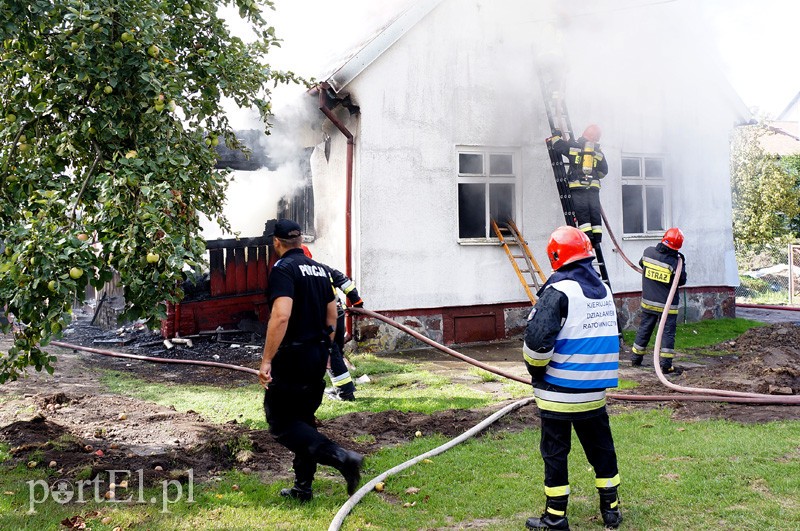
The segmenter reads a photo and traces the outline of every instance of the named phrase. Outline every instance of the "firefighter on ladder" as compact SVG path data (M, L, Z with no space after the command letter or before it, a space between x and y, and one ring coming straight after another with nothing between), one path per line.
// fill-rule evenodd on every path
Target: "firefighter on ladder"
M602 239L602 214L599 195L601 186L600 182L608 172L608 164L600 148L599 143L601 132L600 127L593 123L587 127L580 138L567 141L563 137L561 131L556 130L550 140L554 151L569 160L568 184L579 229L587 234L594 247L600 244Z
M340 299L337 295L337 322L335 335L330 351L330 370L329 374L337 398L346 401L355 401L355 384L344 360L345 313ZM327 269L330 275L334 289L339 289L346 297L350 305L356 307L363 307L363 302L353 281L343 273L336 269L325 264L320 264ZM302 248L304 253L308 258L312 258L311 251L304 244Z
M605 403L606 388L617 387L619 346L615 304L610 290L591 266L595 255L588 237L576 228L564 226L553 231L547 246L547 254L554 272L539 292L539 299L527 321L523 350L526 367L532 378L534 393L541 418L540 450L544 463L545 509L541 517L527 518L527 529L545 529L568 530L567 508L569 495L568 460L571 444L571 431L575 430L585 454L595 473L595 485L599 494L601 516L605 527L618 528L622 520L618 495L620 480L616 454Z

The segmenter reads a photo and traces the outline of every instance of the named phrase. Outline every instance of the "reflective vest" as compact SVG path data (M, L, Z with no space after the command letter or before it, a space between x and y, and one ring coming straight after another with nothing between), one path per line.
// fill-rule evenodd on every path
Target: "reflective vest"
M571 279L553 283L550 287L567 295L569 308L567 317L556 338L551 357L542 380L549 386L533 389L539 409L563 413L576 413L597 409L605 405L605 389L617 387L618 379L619 341L616 309L610 290L604 285L606 296L601 299L590 299L585 297L579 284ZM554 389L554 385L565 390Z

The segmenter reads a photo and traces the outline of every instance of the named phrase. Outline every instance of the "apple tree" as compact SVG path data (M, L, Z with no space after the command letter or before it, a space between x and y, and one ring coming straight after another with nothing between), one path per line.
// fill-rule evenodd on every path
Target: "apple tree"
M221 138L234 147L238 145L223 109L224 100L258 110L267 124L270 113L270 88L279 83L302 82L292 73L272 70L265 59L270 48L279 44L273 29L264 18L261 10L274 8L270 1L242 0L6 0L0 6L0 230L0 309L15 317L12 346L0 354L0 383L19 377L27 366L52 372L55 359L41 349L69 323L73 302L82 296L87 283L100 287L118 271L126 300L125 320L144 319L153 326L165 315L165 301L180 301L184 266L203 263L205 250L198 212L227 226L221 211L227 182L224 171L215 169L216 147ZM242 23L258 36L253 42L243 42L217 13L220 3L235 5ZM3 323L2 331L12 333L12 325Z

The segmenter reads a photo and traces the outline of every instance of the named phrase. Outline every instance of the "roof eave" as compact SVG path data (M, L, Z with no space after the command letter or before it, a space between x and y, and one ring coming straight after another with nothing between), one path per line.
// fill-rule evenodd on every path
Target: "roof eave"
M337 93L343 89L354 79L429 13L444 0L420 0L405 11L391 24L383 31L378 34L343 65L326 79L331 88Z

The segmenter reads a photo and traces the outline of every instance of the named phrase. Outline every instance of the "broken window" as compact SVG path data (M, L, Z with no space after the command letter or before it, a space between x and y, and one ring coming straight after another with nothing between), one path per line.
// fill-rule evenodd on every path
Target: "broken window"
M310 161L310 158L314 148L305 148L305 156L301 157L299 164L302 177L303 177L303 184L295 190L293 195L284 197L279 201L277 217L295 220L301 226L303 231L304 241L312 241L316 236L314 224L314 202L313 185Z
M664 171L664 159L659 157L637 156L627 156L622 157L621 171L622 183L623 229L625 234L637 234L660 233L666 229L666 201Z
M458 150L458 223L460 240L487 240L493 237L490 220L495 219L499 224L509 219L514 219L516 209L517 165L517 155L515 151L492 148L465 147Z

